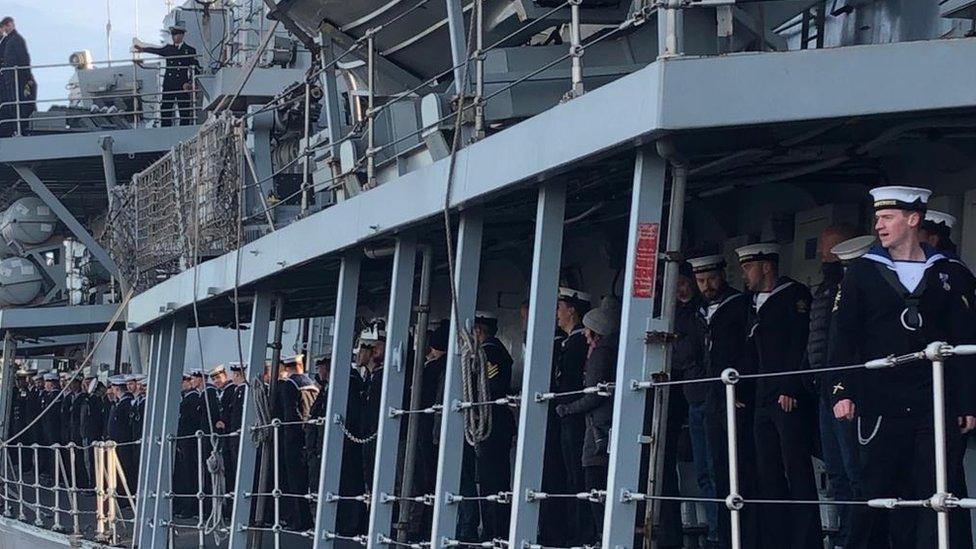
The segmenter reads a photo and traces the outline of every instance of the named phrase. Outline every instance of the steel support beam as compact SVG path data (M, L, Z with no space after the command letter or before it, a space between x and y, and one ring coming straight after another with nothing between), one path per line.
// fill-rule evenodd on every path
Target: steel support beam
M267 354L269 330L274 294L262 291L255 293L252 311L245 377L248 381L244 388L243 406L237 465L233 497L228 549L241 548L246 547L248 534L246 530L254 501L244 495L252 486L257 458L257 450L250 440L250 429L257 421L257 412L251 392L250 380L259 377L263 371Z
M14 169L23 180L28 184L31 189L56 215L68 228L71 232L114 277L120 278L118 267L106 251L48 188L41 181L31 168L23 165L12 165Z
M105 177L108 205L111 210L113 198L113 191L117 185L116 170L113 151L114 143L113 137L109 135L105 135L100 138L100 145L102 156L103 169Z
M454 78L456 91L468 90L468 82L463 82L464 88L461 88L461 84L464 79L464 68L462 65L467 55L467 28L464 21L464 14L461 0L445 0L446 4L448 27L454 71ZM468 71L470 76L472 71Z
M339 107L340 103L340 97L335 76L335 69L331 68L324 71L321 79L323 83L323 95L322 100L330 143L329 147L333 161L338 162L339 154L339 142L342 137L342 121ZM321 63L323 67L332 66L335 62L335 43L329 34L323 32L320 36L321 43Z
M462 212L458 232L455 271L456 301L451 319L449 343L445 373L442 415L431 541L431 549L438 549L455 537L458 514L458 504L450 500L450 495L459 495L462 457L465 442L463 417L461 412L453 410L454 404L461 399L461 380L459 375L461 359L458 343L458 332L463 329L471 331L475 313L482 247L483 217L481 212L473 210Z
M339 424L343 421L347 408L350 376L349 367L355 335L361 256L359 249L347 251L341 262L337 292L337 301L334 322L331 378L328 389L328 398L321 457L317 508L316 515L314 549L320 549L333 545L331 535L335 533L338 502L331 500L330 496L338 495L339 491L343 446L347 442Z
M377 55L375 59L377 70L385 79L392 79L406 89L411 89L421 85L423 81L421 78L381 55ZM323 32L334 41L336 45L345 50L356 49L343 59L348 62L351 56L366 62L365 48L360 47L353 48L357 39L327 23L323 23Z
M550 391L550 387L558 287L565 215L566 192L564 184L549 182L540 188L538 195L525 357L524 362L514 475L509 547L521 547L536 543L539 514L539 500L529 501L526 497L528 490L541 491L548 413L550 401L539 403L534 400L536 394Z
M148 508L154 508L155 493L147 489L151 484L150 479L156 478L159 465L159 447L154 441L154 434L158 432L157 416L160 412L159 400L156 396L160 388L159 372L164 368L160 368L159 360L162 354L159 349L164 347L168 356L168 343L164 343L172 333L160 327L150 333L150 354L146 371L148 383L146 391L146 412L143 418L143 430L141 434L141 446L138 483L136 490L137 504L134 540L142 541L146 529L142 527L150 517L146 513Z
M384 502L384 496L396 495L396 468L390 465L396 463L401 425L409 416L393 416L390 411L401 406L407 370L407 358L410 341L409 327L412 307L417 248L415 235L407 233L397 237L394 255L390 297L387 319L387 336L378 423L372 490L373 498L370 508L368 549L375 549L388 546L382 541L382 536L396 538L390 532L394 501Z
M178 418L180 387L185 357L188 326L187 314L175 315L168 327L164 325L163 330L170 329L168 360L165 364L165 373L160 367L160 374L157 378L154 396L158 401L156 418L159 430L155 443L159 445L158 453L159 457L156 466L155 497L151 528L147 528L148 543L139 545L143 549L165 549L168 545L170 530L167 526L172 519L172 505L166 494L172 491L172 480L173 444L169 439L170 435L175 435Z
M5 388L0 393L0 412L2 412L0 419L0 439L7 440L10 435L15 433L9 433L9 424L11 400L14 375L13 367L17 344L12 333L9 331L4 332L2 355L0 355L0 387ZM0 459L6 459L6 456L0 456ZM8 473L4 470L4 476Z
M634 419L644 417L647 391L631 389L632 381L647 379L650 372L662 367L664 346L648 347L646 343L653 308L658 239L662 214L662 205L667 165L650 146L637 151L630 214L629 231L619 345L614 394L614 407L611 431L610 454L616 458L610 459L602 546L607 548L632 547L637 505L620 497L627 491L638 492L643 421Z

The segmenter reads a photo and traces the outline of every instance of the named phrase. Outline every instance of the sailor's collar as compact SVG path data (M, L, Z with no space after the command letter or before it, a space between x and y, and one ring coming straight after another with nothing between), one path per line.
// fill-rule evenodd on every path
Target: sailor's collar
M882 247L880 243L877 243L871 247L867 253L862 256L865 259L884 265L890 269L895 269L894 261L886 248ZM925 256L924 264L926 269L937 262L943 259L950 259L942 252L937 251L931 246L926 243L921 243L921 248Z

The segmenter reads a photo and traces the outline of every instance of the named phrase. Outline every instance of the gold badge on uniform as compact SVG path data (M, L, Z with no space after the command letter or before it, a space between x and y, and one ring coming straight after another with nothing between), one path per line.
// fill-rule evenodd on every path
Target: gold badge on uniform
M837 294L836 294L832 310L832 312L836 312L839 308L839 306L841 298L841 292L842 291L838 290Z
M489 362L487 365L487 378L491 379L495 378L499 372L499 367L494 364Z

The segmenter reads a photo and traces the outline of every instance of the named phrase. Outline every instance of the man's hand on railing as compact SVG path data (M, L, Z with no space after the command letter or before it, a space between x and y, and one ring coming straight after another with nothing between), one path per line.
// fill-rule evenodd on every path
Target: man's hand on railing
M849 399L843 399L836 403L833 408L835 418L843 420L853 420L856 411L854 402Z

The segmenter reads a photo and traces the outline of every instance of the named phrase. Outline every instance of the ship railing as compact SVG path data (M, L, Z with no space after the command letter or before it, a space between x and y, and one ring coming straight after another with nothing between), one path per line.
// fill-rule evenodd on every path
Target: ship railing
M65 533L77 538L86 537L94 541L117 544L125 533L133 531L136 500L135 485L127 475L135 472L129 458L142 445L140 440L117 442L109 440L84 444L71 442L66 444L6 443L1 457L3 470L0 480L3 484L2 499L2 516L60 533Z
M680 380L631 380L629 391L652 390L659 399L662 392L692 384L723 384L725 389L726 440L729 486L729 494L719 494L714 497L692 497L670 494L655 494L626 489L607 497L616 497L620 503L647 502L654 505L667 501L723 505L730 514L731 548L738 549L742 547L742 513L745 508L768 505L827 506L856 506L875 509L927 509L937 513L937 548L949 549L949 512L976 508L976 500L950 492L947 450L947 434L945 368L946 360L952 357L976 355L976 345L952 345L942 342L933 342L923 350L903 355L893 355L858 364L775 372L741 374L734 368L725 369L720 376ZM742 380L756 380L790 376L809 376L856 370L873 371L900 368L914 368L925 362L930 362L932 375L935 492L929 497L908 501L895 494L879 495L863 500L803 500L754 498L743 494L741 488L740 444L752 444L752 440L742 441L737 432L737 418L740 406L735 386Z
M25 135L31 132L30 122L43 122L50 117L65 122L65 131L71 130L73 121L89 120L96 125L92 130L104 130L106 126L115 125L134 128L158 125L195 125L200 114L199 89L192 79L188 90L162 90L161 79L166 70L165 63L159 63L154 60L147 64L147 59L95 61L86 63L84 68L75 63L56 63L6 67L0 68L0 78L13 80L16 95L0 103L0 136ZM132 66L131 80L119 82L120 86L129 86L132 90L92 95L83 94L40 99L36 97L37 90L33 70L73 68L81 72L97 65L114 66ZM141 88L140 70L155 70L159 83L157 91L146 91ZM40 105L47 105L88 112L73 112L69 110L55 115L49 110L45 116L34 115ZM201 55L184 55L165 58L170 60L201 57ZM99 107L96 102L118 103ZM50 132L50 128L44 127L41 131ZM187 119L183 120L182 113L187 113ZM169 108L162 110L165 103Z

